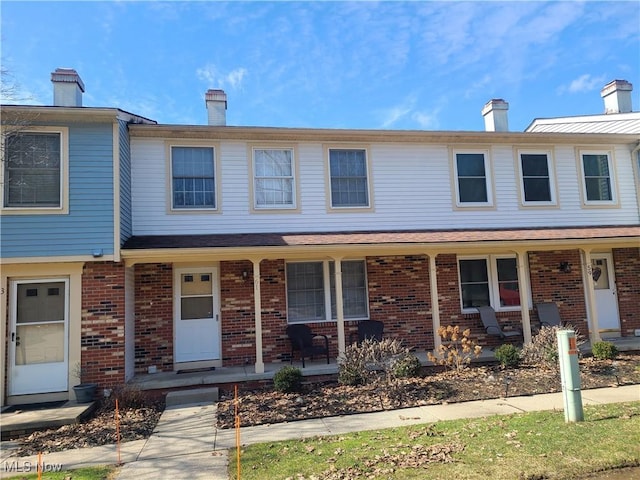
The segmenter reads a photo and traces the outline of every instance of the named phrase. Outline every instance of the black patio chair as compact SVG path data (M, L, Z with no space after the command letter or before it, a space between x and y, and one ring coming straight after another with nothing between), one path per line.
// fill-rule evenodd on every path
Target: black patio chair
M350 335L350 343L360 343L366 339L371 339L377 341L382 341L384 330L384 324L382 321L372 320L365 320L358 323L357 328L357 332L352 332Z
M536 304L536 308L541 325L550 327L563 325L558 308L556 304L552 302L545 302Z
M496 317L495 310L490 306L477 307L482 322L486 332L488 335L497 336L504 340L515 337L520 337L524 334L519 330L515 330L503 331L498 322Z
M328 338L326 335L314 334L308 326L304 324L294 324L287 327L286 331L291 343L291 357L290 362L293 363L294 352L299 350L302 362L302 367L305 368L305 357L310 357L312 361L315 355L326 355L327 364L330 364ZM315 338L324 338L324 345L319 345L318 342L313 343Z

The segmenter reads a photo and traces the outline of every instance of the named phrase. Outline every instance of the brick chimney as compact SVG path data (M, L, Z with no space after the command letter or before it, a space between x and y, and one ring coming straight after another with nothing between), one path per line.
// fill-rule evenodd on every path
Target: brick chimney
M53 105L67 107L82 107L82 95L85 90L85 86L77 72L73 69L69 68L57 68L51 75L51 80L54 87L54 96Z
M502 99L492 99L482 108L482 114L484 118L486 131L497 132L505 132L509 130L508 125L508 112L509 104Z
M226 126L227 96L223 90L215 89L209 89L205 95L205 101L208 114L208 125L217 126Z
M632 112L632 97L631 93L633 88L631 83L625 80L613 80L602 88L601 92L601 96L604 100L605 114L620 113L628 113Z

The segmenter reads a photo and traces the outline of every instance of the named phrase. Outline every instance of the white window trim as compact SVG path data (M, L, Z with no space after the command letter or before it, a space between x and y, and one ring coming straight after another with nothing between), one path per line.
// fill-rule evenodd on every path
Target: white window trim
M458 272L458 277L459 299L461 312L466 314L477 313L476 307L468 308L463 307L463 301L460 268L460 260L485 260L488 264L488 283L490 304L496 312L506 312L521 311L521 305L517 306L500 306L500 299L498 283L497 259L515 259L517 267L517 256L514 254L492 254L488 255L457 256L456 260ZM522 288L522 282L527 280L521 278L518 271L518 281L519 289ZM528 300L528 309L532 303L531 296Z
M581 188L581 198L583 207L602 207L607 208L619 206L618 199L617 177L615 167L615 163L613 153L613 149L607 148L599 149L587 148L577 148L578 173L580 178ZM606 155L608 160L609 175L612 200L588 200L586 188L583 155Z
M354 212L373 211L373 194L371 174L372 170L370 164L371 160L370 149L368 146L354 145L324 145L325 155L325 181L327 194L327 212ZM331 150L361 150L365 152L365 162L367 185L367 200L368 204L365 206L334 206L332 202L332 197L330 159L330 154Z
M5 177L4 158L2 158L2 168L0 168L0 209L3 215L32 215L55 214L60 215L69 213L69 131L68 127L30 127L23 129L7 126L2 128L2 155L5 155L4 146L5 136L14 133L60 133L60 206L54 207L9 207L5 206Z
M524 207L538 207L557 206L558 204L557 197L557 190L555 178L555 163L552 149L517 149L516 155L517 169L519 175L520 191L520 204ZM547 164L550 194L550 201L525 201L524 178L521 156L524 154L530 154L539 155L543 154L547 156Z
M453 170L453 190L455 193L455 204L456 208L466 209L471 208L494 208L493 179L490 150L488 149L480 148L478 149L451 149L451 162ZM460 202L460 196L457 163L457 154L482 154L484 158L485 178L485 185L487 197L487 202Z
M285 265L285 283L286 305L286 311L289 312L288 281L286 264L293 263L322 263L325 315L325 319L297 321L290 322L287 312L287 324L307 324L329 322L337 323L337 319L333 319L331 313L331 297L330 274L330 263L334 260L298 260L294 261L287 261ZM368 320L370 317L368 284L367 263L365 259L353 258L348 259L343 259L342 262L357 261L363 262L364 268L364 276L366 304L366 316L355 318L345 318L346 321L357 321Z
M298 156L298 152L296 146L286 145L287 146L280 145L256 144L249 146L249 151L248 156L250 164L249 166L251 173L249 180L249 190L251 213L295 213L300 212L299 201ZM293 183L292 187L293 201L293 205L270 205L262 206L257 204L256 197L256 175L255 150L288 150L292 152L292 179Z
M165 142L166 168L167 175L166 180L167 202L167 213L172 214L187 214L191 215L198 214L205 214L222 213L221 204L222 199L221 192L220 167L219 156L219 145L216 143L192 141L183 141L181 142ZM173 208L173 183L172 160L172 147L199 148L213 148L214 176L215 193L214 196L215 208Z

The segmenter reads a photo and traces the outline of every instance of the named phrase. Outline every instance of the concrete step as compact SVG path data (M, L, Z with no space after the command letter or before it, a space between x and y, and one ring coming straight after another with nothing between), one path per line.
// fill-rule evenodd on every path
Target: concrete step
M219 389L215 386L210 388L205 388L174 391L168 393L165 401L166 407L170 407L180 405L217 402L219 398Z

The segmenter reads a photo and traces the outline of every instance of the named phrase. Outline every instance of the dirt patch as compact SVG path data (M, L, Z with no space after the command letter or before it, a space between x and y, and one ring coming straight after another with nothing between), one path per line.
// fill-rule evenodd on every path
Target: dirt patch
M561 391L559 370L536 367L522 367L511 369L503 369L496 365L473 365L460 372L425 369L424 377L400 380L394 385L343 386L333 382L306 384L302 392L286 394L267 389L241 391L239 409L241 425L247 426L285 422L312 418L370 412L427 405L557 392ZM580 364L582 390L640 383L640 354L636 353L621 354L616 361L599 361L592 358L581 359ZM234 428L234 401L230 392L218 403L218 427L223 428Z

